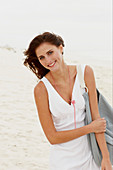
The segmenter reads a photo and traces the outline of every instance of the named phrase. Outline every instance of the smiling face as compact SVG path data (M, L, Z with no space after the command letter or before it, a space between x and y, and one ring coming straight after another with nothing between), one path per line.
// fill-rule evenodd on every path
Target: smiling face
M44 42L44 43L40 45L40 46L36 48L35 52L38 59L41 64L42 65L47 69L51 70L52 71L56 71L54 70L58 69L60 63L60 66L63 60L62 54L63 50L63 48L61 44L59 47L56 47L56 46L46 42Z

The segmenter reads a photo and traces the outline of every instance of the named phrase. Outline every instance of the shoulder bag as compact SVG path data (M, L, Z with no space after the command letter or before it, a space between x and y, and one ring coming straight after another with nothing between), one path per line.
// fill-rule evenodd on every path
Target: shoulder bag
M104 117L106 121L106 127L105 138L107 145L110 157L111 163L113 166L113 109L106 100L104 96L100 93L98 89L96 88L97 93L98 105L100 116L100 117ZM84 98L86 107L85 111L86 113L85 121L85 125L90 124L92 121L91 113L90 108L88 92L88 89L85 84L84 80L84 76L82 70L81 65L78 65L77 68L78 75L80 86L81 88L85 88L87 89L87 93L86 91L82 94ZM92 154L95 162L98 166L101 166L102 156L101 151L96 140L95 133L91 133L87 135L89 144L91 149Z

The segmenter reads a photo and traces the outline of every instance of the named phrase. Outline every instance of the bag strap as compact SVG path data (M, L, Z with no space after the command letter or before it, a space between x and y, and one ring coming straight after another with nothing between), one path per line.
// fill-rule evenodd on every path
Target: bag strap
M86 88L87 90L88 93L88 89L86 85L85 84L84 80L84 76L81 65L77 65L77 72L80 85L81 88Z

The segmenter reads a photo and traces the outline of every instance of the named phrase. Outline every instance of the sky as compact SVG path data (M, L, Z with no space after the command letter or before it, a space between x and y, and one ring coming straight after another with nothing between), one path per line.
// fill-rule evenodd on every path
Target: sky
M34 0L30 1L26 0L12 0L8 1L4 0L0 1L0 42L0 46L8 45L15 48L19 48L23 49L27 48L30 42L33 38L39 34L45 32L43 31L48 31L53 32L61 36L64 40L66 48L69 52L77 52L82 54L90 55L92 54L98 56L111 57L112 33L112 0L39 0Z

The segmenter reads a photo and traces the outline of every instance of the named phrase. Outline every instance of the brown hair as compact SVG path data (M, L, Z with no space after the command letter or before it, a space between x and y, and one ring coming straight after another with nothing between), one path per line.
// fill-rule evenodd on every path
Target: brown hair
M35 52L36 48L40 46L42 43L47 42L51 44L56 46L57 47L61 45L61 43L64 48L64 42L62 38L60 36L53 33L48 32L44 32L44 33L37 36L33 39L29 45L28 49L24 51L24 55L27 56L25 59L23 64L35 73L36 76L40 79L44 76L49 72L49 69L47 69L41 65L37 57Z

